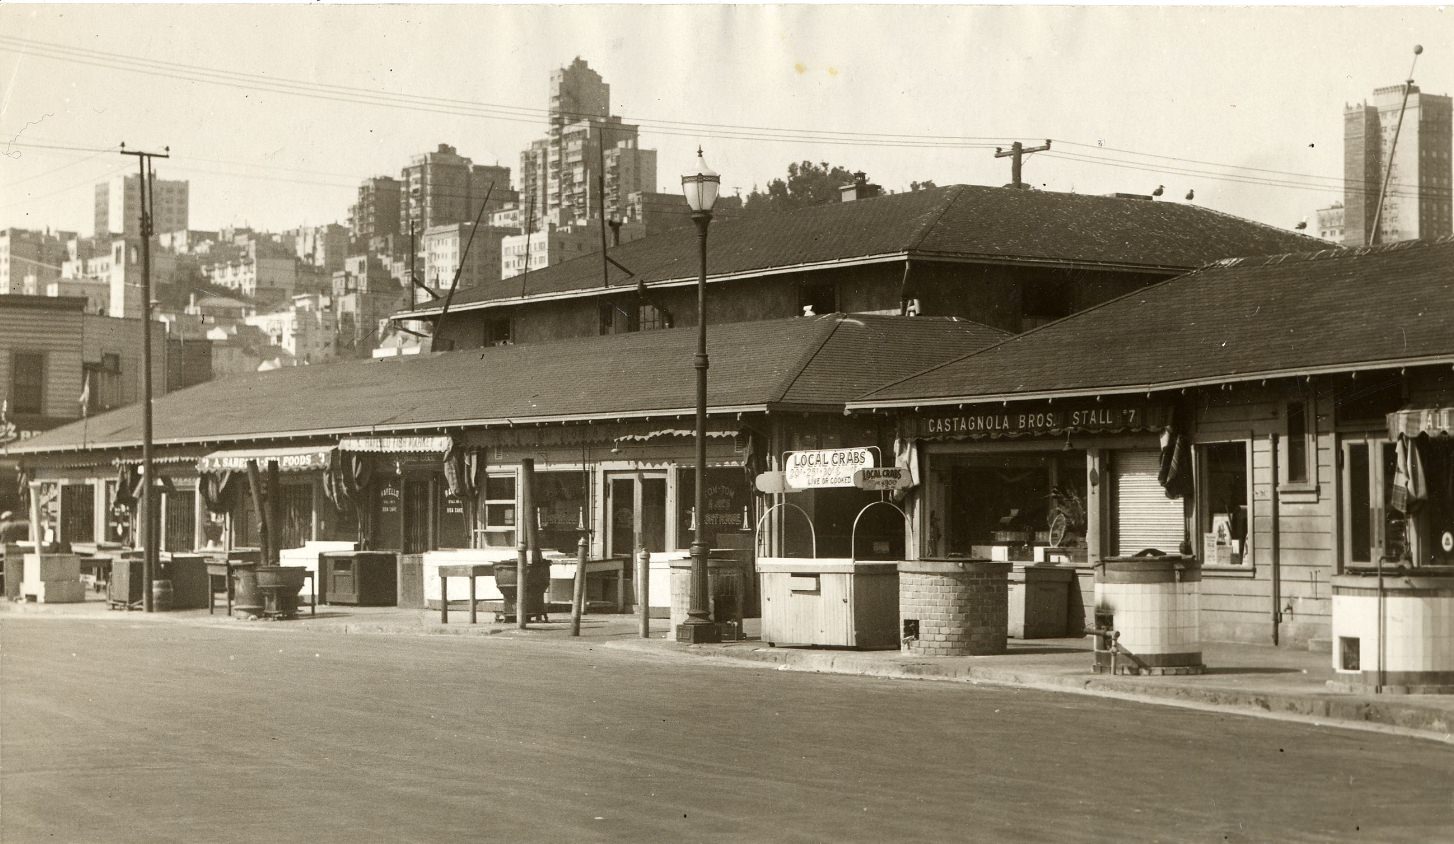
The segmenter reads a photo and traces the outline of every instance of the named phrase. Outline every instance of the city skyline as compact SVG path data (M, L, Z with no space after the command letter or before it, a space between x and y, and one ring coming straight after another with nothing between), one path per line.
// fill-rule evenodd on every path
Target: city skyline
M0 225L89 231L95 184L135 168L112 149L171 147L174 158L157 162L158 177L191 181L192 226L204 229L246 224L273 230L345 220L359 184L373 175L395 176L411 157L445 142L479 163L510 167L520 185L520 153L545 132L549 74L580 56L611 86L612 111L641 126L642 146L659 150L658 181L669 191L699 143L730 193L763 186L798 160L826 161L865 171L888 190L905 190L911 181L999 185L1009 181L1009 161L994 159L994 147L1054 139L1053 149L1025 161L1027 183L1056 191L1149 193L1160 184L1172 202L1194 189L1199 204L1287 228L1342 195L1342 110L1407 75L1414 42L1428 46L1413 75L1426 93L1454 90L1448 15L1436 8L1293 8L655 7L47 7L1 8L0 66L9 80L0 103ZM698 57L675 35L712 31ZM478 32L488 32L499 50L471 46ZM850 31L874 32L872 40L842 37ZM1318 56L1340 55L1338 70Z

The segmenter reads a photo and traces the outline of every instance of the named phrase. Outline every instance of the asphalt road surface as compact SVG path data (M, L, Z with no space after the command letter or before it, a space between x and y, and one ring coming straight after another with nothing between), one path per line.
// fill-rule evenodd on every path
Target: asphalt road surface
M1448 841L1454 834L1454 752L1446 745L1385 735L1035 691L796 673L631 653L594 643L530 639L305 634L249 625L227 630L149 623L6 619L0 626L0 842L421 841L843 842L1074 841Z

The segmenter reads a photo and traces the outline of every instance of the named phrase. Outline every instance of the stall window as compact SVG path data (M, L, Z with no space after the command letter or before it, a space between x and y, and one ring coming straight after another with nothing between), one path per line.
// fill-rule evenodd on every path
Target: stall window
M1284 402L1284 444L1280 469L1279 484L1296 492L1316 489L1316 445L1313 414L1314 406L1310 400L1299 398Z
M94 541L94 518L95 496L93 484L66 484L62 489L61 513L62 517L61 540L70 543L89 543Z
M483 507L480 513L480 523L481 545L487 547L514 547L516 543L516 474L512 472L491 473L487 476L483 496Z
M374 505L372 511L375 517L372 525L374 545L377 549L402 550L401 520L402 516L402 482L398 474L380 475L375 482L373 494Z
M1159 481L1160 450L1118 450L1112 453L1111 499L1112 509L1110 547L1112 555L1133 555L1145 550L1153 549L1168 554L1178 553L1185 538L1186 526L1182 499L1169 499Z
M1388 507L1395 469L1395 446L1379 437L1346 437L1342 444L1343 453L1342 488L1344 535L1343 561L1350 565L1369 565L1381 558L1399 560L1406 557L1405 521L1402 515Z
M1204 444L1197 447L1197 504L1202 562L1208 566L1241 566L1251 563L1249 540L1250 463L1248 443L1243 441Z
M191 551L195 544L195 492L190 490L177 490L163 494L163 511L165 515L165 523L163 527L164 548L169 551Z
M434 546L438 548L462 549L470 547L470 522L467 503L462 496L448 494L442 477L435 483L436 491L437 534Z
M711 547L717 545L717 536L721 533L752 528L744 520L751 520L747 513L751 492L742 468L708 468L704 492L705 502L704 537ZM695 468L680 468L678 472L676 503L677 545L688 548L694 539Z
M105 492L105 497L107 512L105 535L106 541L128 546L132 545L132 522L133 514L131 509L117 501L117 481L106 481Z
M320 506L318 518L319 540L359 541L359 517L358 508L351 502L345 501L337 505L325 495L320 498Z
M281 490L279 511L281 522L279 533L279 548L296 548L301 547L312 538L313 504L313 484L283 484Z
M1081 449L977 453L934 458L934 473L945 478L942 501L931 508L925 537L929 554L1017 561L1038 561L1062 556L1074 559L1084 554L1086 478L1086 454Z
M580 535L579 526L586 517L586 477L579 471L549 471L534 473L535 489L534 495L539 547L570 553L575 553Z

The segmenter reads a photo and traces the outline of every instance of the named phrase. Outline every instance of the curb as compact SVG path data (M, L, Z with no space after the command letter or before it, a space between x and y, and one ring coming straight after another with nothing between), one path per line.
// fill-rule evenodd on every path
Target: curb
M717 660L775 665L777 669L895 679L989 684L1130 700L1146 703L1296 719L1337 726L1388 731L1454 744L1454 718L1446 711L1390 700L1370 700L1362 697L1232 689L1224 687L1181 686L1091 675L1068 675L923 660L897 662L870 659L857 652L839 653L751 647L677 646L633 642L614 642L613 647L656 653L673 653Z

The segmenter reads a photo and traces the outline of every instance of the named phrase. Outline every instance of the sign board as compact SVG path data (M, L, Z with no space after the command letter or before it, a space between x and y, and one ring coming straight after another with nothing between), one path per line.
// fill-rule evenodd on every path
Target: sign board
M933 438L965 438L1054 434L1065 432L1103 432L1159 430L1171 422L1170 406L1152 404L1128 405L1101 404L1092 400L1080 405L1045 407L1033 410L1003 408L922 414L906 418L903 423L904 433L910 437Z
M868 447L787 452L784 473L789 486L800 489L829 488L850 488L854 486L854 473L860 469L875 467L874 452Z
M874 491L895 491L909 488L913 484L908 468L898 466L858 469L853 475L853 485L860 489Z
M757 475L755 479L755 487L760 492L768 494L777 494L801 491L788 485L784 473L780 471L769 471Z

